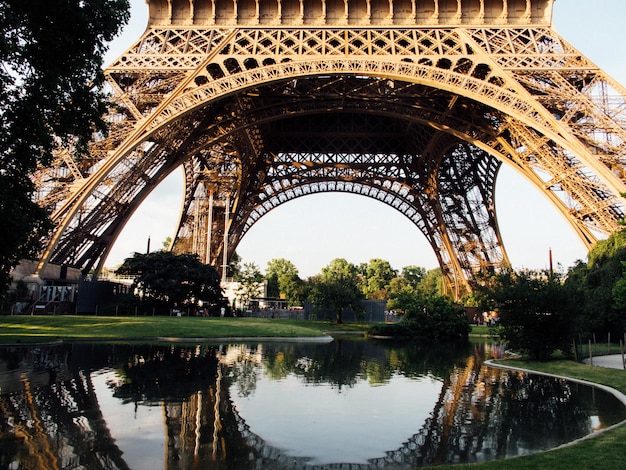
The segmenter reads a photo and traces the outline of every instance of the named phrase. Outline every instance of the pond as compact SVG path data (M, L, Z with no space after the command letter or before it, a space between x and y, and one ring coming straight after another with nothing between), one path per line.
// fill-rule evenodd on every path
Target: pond
M602 390L566 381L486 367L484 359L502 355L501 348L487 343L450 347L393 345L362 340L336 339L329 343L276 343L169 345L73 343L50 346L0 348L0 468L129 469L385 469L502 459L552 448L623 420L626 416L623 404Z

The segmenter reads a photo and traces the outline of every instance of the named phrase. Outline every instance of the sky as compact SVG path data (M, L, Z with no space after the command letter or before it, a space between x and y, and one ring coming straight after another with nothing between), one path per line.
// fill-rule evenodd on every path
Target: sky
M343 258L354 264L365 263L374 258L388 260L394 269L400 270L406 266L415 265L431 269L439 266L434 253L419 229L398 211L382 203L366 197L348 194L328 193L298 198L283 204L262 217L245 235L236 250L243 263L255 263L263 273L271 259L286 258L298 268L301 279L318 273L335 258ZM541 193L513 170L503 165L496 183L496 211L504 245L514 268L548 269L550 251L555 266L566 270L579 259L586 260L586 249L571 227ZM626 63L623 52L626 41L626 2L622 0L556 0L554 10L554 27L559 34L621 84L626 86ZM134 252L145 252L149 237L151 250L160 249L163 242L175 232L182 201L182 172L177 170L152 192L129 221L113 247L105 265L113 269ZM108 64L123 53L145 31L147 10L144 0L131 0L131 21L111 47L107 60Z

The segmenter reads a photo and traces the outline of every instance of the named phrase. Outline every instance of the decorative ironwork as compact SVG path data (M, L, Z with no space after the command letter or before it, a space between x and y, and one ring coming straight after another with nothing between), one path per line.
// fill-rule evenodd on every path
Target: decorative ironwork
M177 167L185 169L185 196L173 250L197 252L203 260L218 266L233 253L242 236L267 212L292 199L317 192L344 191L378 199L406 215L425 235L439 259L449 293L458 298L468 292L474 272L508 264L498 227L494 199L495 182L501 163L512 165L551 200L589 248L600 235L615 231L624 215L626 144L626 91L552 30L552 0L347 0L343 2L262 0L258 1L149 0L150 22L143 36L105 71L112 93L111 132L106 138L95 138L90 159L71 162L62 150L53 165L38 172L39 199L50 211L58 227L43 251L38 270L52 263L99 271L112 245L131 214L155 186Z

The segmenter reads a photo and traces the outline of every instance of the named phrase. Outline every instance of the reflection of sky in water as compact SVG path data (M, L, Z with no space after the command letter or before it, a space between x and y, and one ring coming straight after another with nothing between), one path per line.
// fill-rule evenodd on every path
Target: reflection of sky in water
M327 384L307 384L292 375L282 380L273 380L260 373L255 391L247 397L238 396L236 386L231 387L231 397L235 406L252 431L273 446L284 449L290 455L300 457L311 457L314 464L339 463L365 463L367 459L385 456L385 451L399 449L406 440L419 430L431 413L441 391L442 384L432 378L410 379L400 376L394 376L384 385L373 386L360 379L353 387L336 388Z
M115 372L110 371L102 373L94 373L91 377L101 412L117 446L123 453L122 457L130 469L137 470L149 469L154 470L163 468L163 460L165 453L165 442L166 432L162 408L158 407L141 405L136 407L134 403L125 403L118 398L114 397L112 391L106 384L110 381L115 382L120 381Z

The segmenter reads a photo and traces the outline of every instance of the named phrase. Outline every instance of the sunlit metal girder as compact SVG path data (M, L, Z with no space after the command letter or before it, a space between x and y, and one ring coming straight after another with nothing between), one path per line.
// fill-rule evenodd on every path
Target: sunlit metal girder
M149 0L150 24L140 39L105 71L116 104L110 116L113 131L106 139L96 137L90 158L68 163L66 153L37 174L39 200L50 210L59 228L46 243L38 270L52 263L99 270L122 227L145 196L175 168L182 165L185 173L185 198L173 249L194 252L213 264L232 253L250 226L269 210L305 191L335 191L350 185L350 191L370 195L400 210L420 228L437 254L451 294L457 297L466 292L473 272L507 263L498 230L492 190L502 161L516 169L550 199L589 248L598 236L617 230L624 212L626 133L626 91L555 33L551 26L552 0L486 2L466 0L434 0L432 12L425 2L414 2L412 15L391 0L367 10L362 3L346 1L344 16L315 0L302 1L300 11L278 8L274 0L253 3L240 0L234 9L207 1L165 3ZM228 229L228 244L222 241Z

